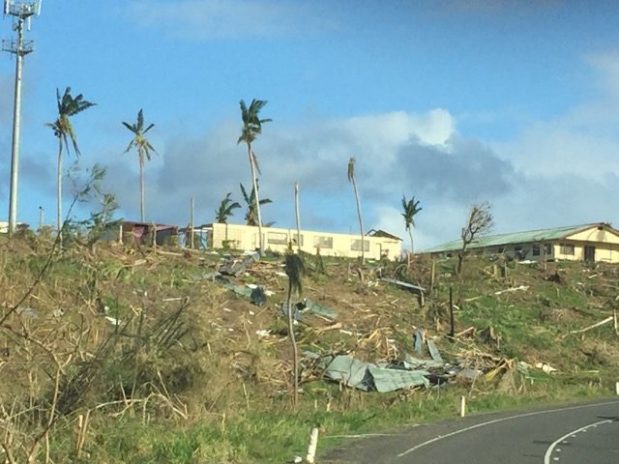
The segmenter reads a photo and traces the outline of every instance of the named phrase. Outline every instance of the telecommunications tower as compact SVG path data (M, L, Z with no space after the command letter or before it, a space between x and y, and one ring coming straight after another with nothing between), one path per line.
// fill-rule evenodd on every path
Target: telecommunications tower
M13 16L13 29L17 35L16 40L2 40L2 50L14 54L16 58L13 122L11 168L9 210L9 236L15 232L17 220L17 201L19 158L21 98L23 58L34 50L34 41L25 41L24 36L25 30L30 30L31 16L40 14L41 0L28 1L10 0L4 0L4 15Z

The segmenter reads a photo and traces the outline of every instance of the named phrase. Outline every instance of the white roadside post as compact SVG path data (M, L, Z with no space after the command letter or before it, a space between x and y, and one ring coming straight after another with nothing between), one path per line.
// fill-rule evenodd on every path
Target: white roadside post
M307 454L305 459L307 463L311 464L315 464L315 457L317 448L319 432L319 427L313 427L311 431L309 444Z

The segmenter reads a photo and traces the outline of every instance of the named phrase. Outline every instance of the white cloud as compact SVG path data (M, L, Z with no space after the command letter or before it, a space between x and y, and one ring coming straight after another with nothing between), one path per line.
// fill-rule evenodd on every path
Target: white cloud
M205 40L225 38L250 38L295 36L338 27L333 19L322 16L315 10L311 3L303 3L291 1L261 0L180 0L176 1L150 0L133 0L130 5L130 15L140 25L146 27L154 27L162 29L168 36L194 40Z

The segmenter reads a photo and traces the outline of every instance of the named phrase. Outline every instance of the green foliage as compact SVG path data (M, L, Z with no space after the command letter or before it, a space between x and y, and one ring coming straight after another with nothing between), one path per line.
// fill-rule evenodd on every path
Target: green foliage
M56 90L57 102L58 116L55 122L46 124L53 130L55 136L60 140L60 151L63 146L69 151L69 140L74 148L75 155L79 155L80 153L75 132L71 123L70 118L89 108L95 104L84 99L82 93L74 97L71 94L71 88L67 87L62 97L58 89Z
M145 158L150 161L151 157L151 152L155 153L157 152L146 137L146 133L152 129L155 125L151 123L144 129L144 122L143 111L141 108L138 113L136 122L131 124L123 121L122 124L130 131L134 134L134 138L130 142L125 151L125 153L129 152L132 148L136 148L139 158L141 164L143 164Z
M225 195L226 196L221 202L216 212L216 222L219 223L226 224L229 217L233 215L233 211L241 207L239 203L232 200L231 197L231 191Z
M289 281L289 295L294 292L301 294L303 290L303 285L302 280L305 273L305 268L303 260L301 256L288 252L285 257L285 273L287 274Z
M244 101L245 100L240 100L240 107L243 124L242 131L237 143L243 142L249 145L256 139L257 135L261 134L262 124L267 122L271 122L271 119L260 119L259 114L263 107L267 104L266 100L251 99L252 100L248 108Z
M256 193L253 186L249 196L244 186L240 183L240 187L243 198L247 206L247 211L245 217L246 225L254 226L258 226L258 208L256 202ZM260 200L259 203L261 205L272 203L272 200L266 198ZM258 185L258 182L255 183Z

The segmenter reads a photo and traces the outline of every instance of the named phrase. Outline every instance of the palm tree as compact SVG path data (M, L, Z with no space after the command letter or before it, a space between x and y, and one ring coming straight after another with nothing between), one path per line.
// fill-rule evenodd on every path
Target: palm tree
M246 225L255 226L260 224L260 210L258 206L271 203L273 202L267 198L263 199L258 202L256 201L258 196L254 187L249 195L248 195L246 190L244 186L240 183L241 192L245 202L247 205L247 211L245 217ZM258 183L255 184L257 187Z
M226 194L226 196L221 202L217 211L216 212L216 223L226 224L229 217L233 215L233 210L242 207L238 202L234 202L231 198L231 192Z
M360 228L361 246L361 253L362 265L364 262L365 243L364 240L364 232L361 209L360 204L358 192L356 182L355 169L355 165L356 161L354 157L349 158L347 173L348 181L352 183L355 197L358 217L359 224Z
M57 177L57 226L59 235L61 240L62 214L62 161L63 147L70 153L69 140L77 157L81 154L77 142L77 138L70 118L75 115L87 109L95 104L84 99L82 93L74 97L71 94L71 88L67 87L61 98L58 88L56 91L58 115L56 121L46 124L54 131L54 136L58 138Z
M290 246L285 258L285 271L288 277L288 289L286 306L288 319L288 329L292 347L293 353L293 408L296 408L298 401L298 349L294 329L293 312L291 306L291 298L294 291L300 295L302 292L302 279L305 269L302 258L292 252L292 247Z
M123 121L122 124L134 134L134 138L131 140L124 153L129 152L132 148L136 148L139 160L140 176L140 218L141 222L145 222L144 203L144 177L143 172L144 168L145 158L150 161L151 157L151 151L156 153L156 151L149 141L144 135L155 126L152 123L144 129L144 122L143 111L141 108L138 113L136 123L132 124Z
M403 196L402 201L403 212L402 215L405 221L405 227L409 234L410 239L411 243L411 255L414 251L413 242L412 228L415 227L414 216L424 208L419 207L419 201L415 201L414 195L410 200L407 201L405 196Z
M257 224L259 228L259 246L261 256L264 252L264 246L262 232L262 225L260 205L261 203L258 198L258 191L256 171L260 172L256 156L252 148L252 144L258 135L261 134L262 124L271 121L271 119L259 119L259 113L268 102L263 100L252 99L249 108L242 99L240 105L243 125L241 134L237 141L237 145L242 142L246 143L252 178L253 188L256 199L256 204Z

